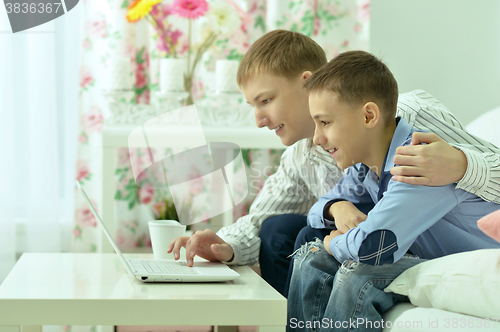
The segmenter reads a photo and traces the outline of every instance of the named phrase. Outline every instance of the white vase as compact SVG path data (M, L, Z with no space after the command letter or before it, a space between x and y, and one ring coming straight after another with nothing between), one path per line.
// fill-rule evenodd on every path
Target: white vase
M108 66L107 71L104 82L104 90L130 90L133 88L134 80L131 62L129 58L125 57L115 57L110 60Z
M165 91L184 91L184 76L186 69L187 64L186 59L167 58L161 59L160 66L160 90Z

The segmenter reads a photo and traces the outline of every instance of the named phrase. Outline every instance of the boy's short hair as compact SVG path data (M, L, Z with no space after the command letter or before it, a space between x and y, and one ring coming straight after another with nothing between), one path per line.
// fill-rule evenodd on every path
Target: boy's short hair
M340 54L316 72L305 82L304 87L307 92L311 92L321 90L331 91L336 93L339 101L355 106L371 101L375 103L380 107L382 115L386 124L394 120L396 114L398 97L398 87L397 82L387 66L379 59L372 54L364 51L349 51Z
M296 77L305 71L309 71L313 72L320 68L327 63L326 55L323 49L312 39L300 33L284 30L273 30L259 38L249 49L245 54L239 66L237 74L237 83L241 87L251 78L257 73L261 71L268 71L273 74L291 79Z

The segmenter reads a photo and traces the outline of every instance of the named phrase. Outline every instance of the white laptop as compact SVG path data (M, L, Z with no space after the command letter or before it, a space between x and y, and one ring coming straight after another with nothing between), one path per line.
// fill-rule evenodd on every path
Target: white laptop
M81 191L98 223L114 249L118 255L120 260L129 274L133 277L144 282L213 282L233 280L241 276L222 262L195 261L194 267L188 267L185 261L145 259L131 259L125 258L114 241L84 190L77 180L76 185Z

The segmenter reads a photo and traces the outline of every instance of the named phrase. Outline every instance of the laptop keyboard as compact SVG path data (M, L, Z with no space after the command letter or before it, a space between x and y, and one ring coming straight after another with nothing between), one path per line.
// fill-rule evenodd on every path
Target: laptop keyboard
M196 270L187 266L185 262L170 262L160 261L144 260L140 260L141 265L145 268L148 273L169 274L180 274L184 275L189 274L199 274Z

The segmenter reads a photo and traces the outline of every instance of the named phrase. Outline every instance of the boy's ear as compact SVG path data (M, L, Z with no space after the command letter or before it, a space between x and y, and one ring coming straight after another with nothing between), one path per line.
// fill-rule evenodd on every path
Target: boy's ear
M380 120L380 115L381 117L380 111L377 104L372 102L367 102L363 107L363 113L365 122L365 126L368 128L373 128Z
M306 81L312 74L312 72L310 71L306 71L302 73L301 77L303 81Z

